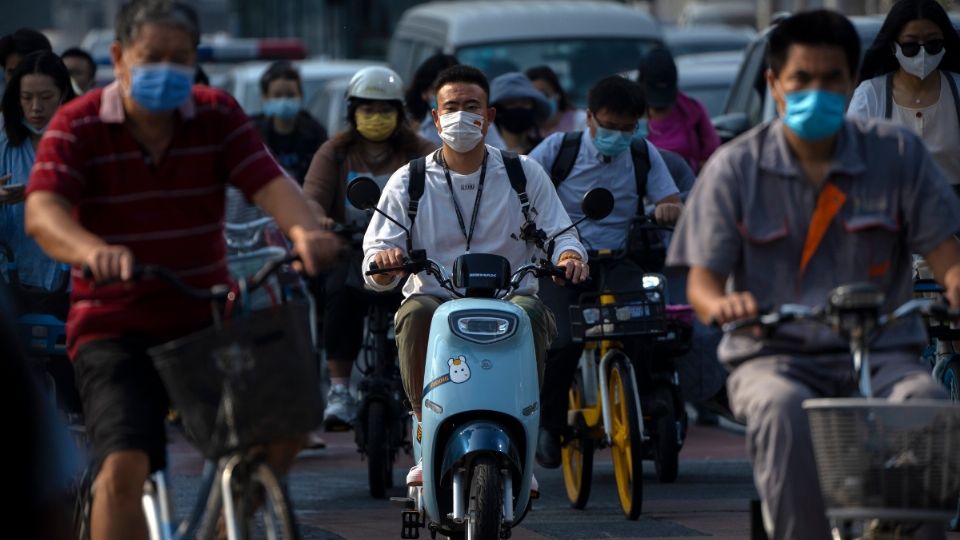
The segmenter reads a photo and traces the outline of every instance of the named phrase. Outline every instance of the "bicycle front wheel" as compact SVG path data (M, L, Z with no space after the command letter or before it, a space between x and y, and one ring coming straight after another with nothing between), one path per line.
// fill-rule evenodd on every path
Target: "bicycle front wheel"
M250 484L244 502L243 512L238 512L240 516L252 514L253 519L247 520L247 531L239 540L262 538L269 540L294 540L300 538L292 506L285 486L266 463L260 462L253 467Z
M643 499L642 474L643 436L640 426L640 412L635 404L636 386L628 365L629 360L622 355L612 361L608 378L608 383L612 425L612 440L611 449L618 495L622 509L627 519L637 520L641 512Z

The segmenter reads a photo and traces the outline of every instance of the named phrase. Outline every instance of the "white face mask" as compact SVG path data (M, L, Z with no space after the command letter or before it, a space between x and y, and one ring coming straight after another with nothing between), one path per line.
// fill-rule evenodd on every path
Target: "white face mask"
M934 55L928 55L925 49L921 47L917 55L910 57L904 56L899 43L895 43L895 54L898 61L904 71L923 80L936 70L945 54L945 49Z
M439 119L441 130L439 134L440 138L453 150L460 153L464 153L474 149L484 138L482 131L485 121L484 116L464 111L458 111L441 115Z

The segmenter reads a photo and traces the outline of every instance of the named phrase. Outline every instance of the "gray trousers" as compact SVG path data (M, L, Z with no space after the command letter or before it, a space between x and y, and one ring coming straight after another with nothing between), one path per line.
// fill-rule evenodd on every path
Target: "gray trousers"
M856 387L849 355L817 356L776 356L751 359L736 367L730 375L727 383L732 412L747 425L746 441L748 452L753 464L754 480L769 517L774 522L773 539L817 540L831 538L819 486L807 416L801 406L805 399L828 397L847 397ZM897 401L918 398L947 398L945 390L935 382L916 354L898 351L872 353L870 358L874 395ZM931 527L925 536L918 534L915 538L944 538L943 526Z

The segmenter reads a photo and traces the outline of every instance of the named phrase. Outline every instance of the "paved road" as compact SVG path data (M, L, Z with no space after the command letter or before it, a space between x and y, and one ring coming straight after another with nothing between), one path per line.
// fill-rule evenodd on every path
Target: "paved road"
M566 500L559 470L536 469L543 495L527 518L514 532L513 538L520 540L547 539L590 539L671 538L711 536L719 540L746 538L749 532L749 501L755 493L741 435L726 429L693 427L681 456L680 478L673 484L657 484L650 463L645 464L645 490L644 513L640 520L633 522L624 519L618 504L609 452L598 453L590 505L583 511L572 510ZM355 449L351 434L327 434L327 449L306 451L300 456L290 487L305 539L376 539L399 538L399 510L387 502L369 498L366 491L366 470ZM171 452L178 508L185 508L195 490L200 466L199 456L183 441L176 437ZM395 481L400 482L411 461L405 455L395 472ZM403 489L397 489L394 495L403 495Z

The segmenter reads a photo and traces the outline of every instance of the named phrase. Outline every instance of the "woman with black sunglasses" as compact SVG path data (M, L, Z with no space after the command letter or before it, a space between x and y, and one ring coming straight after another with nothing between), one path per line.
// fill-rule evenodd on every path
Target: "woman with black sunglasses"
M936 0L900 0L891 9L874 42L865 55L860 75L861 83L855 91L847 113L853 116L886 118L911 129L920 135L940 167L956 189L960 189L960 37L942 6Z

